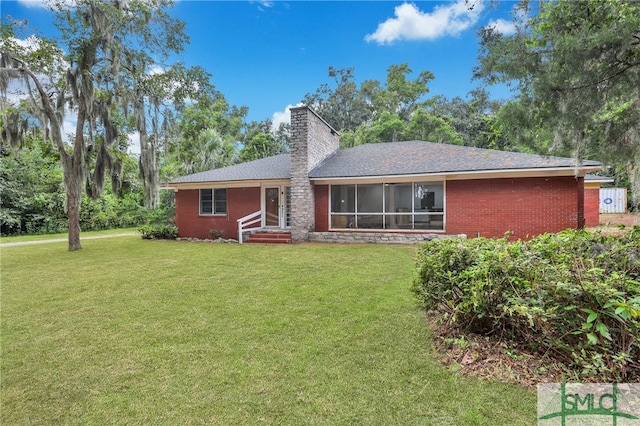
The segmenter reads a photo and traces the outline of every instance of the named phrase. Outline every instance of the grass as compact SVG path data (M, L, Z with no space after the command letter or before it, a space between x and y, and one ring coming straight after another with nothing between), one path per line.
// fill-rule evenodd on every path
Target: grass
M23 424L352 424L381 425L535 424L535 394L520 387L464 377L442 368L435 360L426 321L410 293L415 247L378 245L292 245L272 246L146 241L134 236L84 241L82 252L66 252L66 243L8 247L1 250L2 307L1 424Z

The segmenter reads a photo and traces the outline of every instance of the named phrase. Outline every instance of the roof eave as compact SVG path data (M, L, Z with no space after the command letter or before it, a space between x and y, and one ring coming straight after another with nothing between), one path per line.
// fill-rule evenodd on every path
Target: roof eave
M310 179L317 184L325 184L342 181L388 181L392 179L395 181L414 181L418 179L436 180L434 179L449 180L490 179L501 178L549 177L558 176L570 176L583 177L587 173L597 171L601 169L601 165L588 165L577 169L573 167L540 168L520 169L511 169L468 171L455 171L445 172L392 175L353 176L333 177L316 177Z
M214 188L218 187L223 188L236 188L259 187L263 186L265 184L285 184L291 181L287 178L269 178L267 179L241 180L221 181L211 181L189 182L178 183L174 182L171 183L170 187L175 190L183 190L207 188Z
M586 180L585 181L585 182L594 183L613 183L615 180L613 178L609 178L593 179L594 178Z

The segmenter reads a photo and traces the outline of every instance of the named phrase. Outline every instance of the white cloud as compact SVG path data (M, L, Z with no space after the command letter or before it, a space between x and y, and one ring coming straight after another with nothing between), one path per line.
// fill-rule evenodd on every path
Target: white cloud
M278 112L274 112L272 116L272 130L277 130L281 123L290 123L290 109L298 106L302 106L302 103L299 103L295 106L290 104L285 107L284 111Z
M492 28L496 32L505 35L509 35L514 34L516 30L516 26L514 22L501 19L491 20L487 26L488 28Z
M43 0L18 0L18 4L19 3L24 6L30 8L45 8L47 7Z
M275 5L273 0L250 0L249 3L257 3L258 5L258 10L259 10L263 12L266 10L263 8L271 8Z
M19 3L28 8L37 8L50 9L51 5L51 0L18 0ZM65 0L60 2L62 3L60 4L71 7L76 5L75 0Z
M161 75L166 73L164 72L166 72L164 68L158 65L154 65L148 72L148 75Z
M7 41L14 43L28 51L33 51L38 48L41 41L37 36L32 34L25 39L21 39L12 37Z
M446 5L436 6L432 13L426 13L419 10L415 4L405 3L395 8L395 17L388 19L384 22L379 24L375 32L364 37L367 42L375 41L379 44L389 44L399 40L434 40L441 37L457 35L473 26L478 20L483 7L482 0L471 1L459 0L457 2Z

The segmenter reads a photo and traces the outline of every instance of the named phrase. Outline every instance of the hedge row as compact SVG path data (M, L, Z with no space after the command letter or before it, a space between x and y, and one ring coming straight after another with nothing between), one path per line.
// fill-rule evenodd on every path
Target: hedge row
M565 365L582 376L597 376L619 381L640 380L640 227L635 227L623 237L610 236L582 231L567 231L556 234L546 234L528 241L509 242L505 239L451 239L430 241L421 246L417 259L417 274L412 290L427 311L441 315L449 325L463 332L473 332L488 335L496 333Z

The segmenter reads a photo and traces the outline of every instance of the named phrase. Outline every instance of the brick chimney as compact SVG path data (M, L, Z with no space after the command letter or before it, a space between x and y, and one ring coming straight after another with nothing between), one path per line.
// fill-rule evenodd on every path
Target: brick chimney
M309 172L327 158L339 149L339 134L329 124L310 108L306 106L290 108L291 116L291 139L290 144L291 166L291 229L293 242L307 241L309 232L315 231L315 215L314 188L309 178Z

